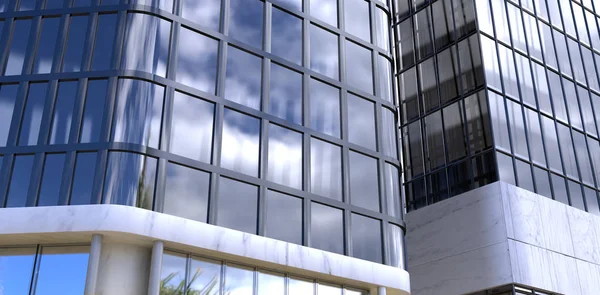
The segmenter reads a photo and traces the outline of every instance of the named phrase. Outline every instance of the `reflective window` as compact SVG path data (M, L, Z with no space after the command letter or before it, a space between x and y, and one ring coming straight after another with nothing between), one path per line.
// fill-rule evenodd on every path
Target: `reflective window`
M123 54L122 65L123 69L143 71L163 77L166 76L168 57L171 26L170 22L154 16L138 13L128 13L127 27Z
M9 51L4 74L8 76L9 75L19 75L22 73L26 51L28 46L30 33L31 23L31 19L22 19L14 21L13 29L12 38Z
M539 30L542 48L544 56L545 62L548 66L558 70L558 62L555 51L552 36L552 31L549 26L542 22L538 22L539 24Z
M332 207L313 202L311 205L311 212L310 247L340 254L344 254L344 241L343 218L343 211Z
M504 46L499 45L498 50L500 65L502 72L503 80L504 84L504 88L506 95L516 98L520 98L519 91L519 83L516 72L515 63L512 50Z
M587 137L587 140L591 158L591 163L593 166L593 168L596 173L595 172L596 183L600 182L600 173L597 172L600 171L600 146L597 140Z
M97 153L77 153L75 165L74 176L71 190L70 205L79 205L94 204L98 201L94 199L92 190L93 186L95 173L96 169Z
M345 30L350 33L360 38L369 42L371 41L371 37L369 11L369 2L362 0L346 0L344 4L344 8Z
M42 26L36 53L33 71L33 73L39 74L44 73L50 73L52 69L53 64L53 60L55 52L56 43L58 38L58 32L59 28L60 18L42 18Z
M389 26L389 22L387 13L381 8L377 7L375 14L375 25L376 41L375 39L376 45L388 52L390 51L389 48L390 37Z
M9 188L6 203L6 208L15 207L25 207L27 204L28 191L30 183L34 159L34 155L24 155L22 156L15 156L13 166L11 179L9 184Z
M314 293L314 284L311 282L299 279L291 278L289 278L288 283L288 295L313 295Z
M59 205L59 197L65 161L65 154L47 154L45 158L40 190L37 203L38 206L54 206Z
M461 102L457 102L443 109L444 132L446 139L452 139L447 141L448 161L452 162L461 158L467 155L466 145L464 113L462 104Z
M35 9L37 0L20 0L18 4L18 11L22 11L31 10Z
M310 161L311 181L311 186L310 191L313 193L340 201L342 201L342 170L341 149L340 147L311 137L311 148L310 153L311 157Z
M405 164L407 176L409 178L417 176L424 172L423 162L424 158L421 143L422 145L421 128L419 121L417 121L410 124L407 129L405 126L403 137L405 141L404 146L409 147L405 150L408 155L404 157Z
M5 294L29 294L29 288L36 258L36 247L31 248L6 248L0 249L0 269L5 270L9 270L0 272L0 286Z
M536 104L533 81L529 60L528 58L520 54L516 54L515 56L517 73L519 77L521 94L521 98L524 103L535 108Z
M435 2L431 5L432 9L434 30L435 44L437 49L441 49L450 43L454 41L454 23L452 12L452 4L451 0L443 0Z
M490 128L488 107L487 104L487 100L483 91L481 91L475 95L471 95L464 100L470 147L470 151L472 154L486 149L492 145L492 134Z
M377 61L378 59L379 81L379 89L378 96L383 99L389 102L396 104L395 99L392 93L392 78L391 63L388 59L381 55L379 55Z
M338 36L332 33L314 25L310 25L310 69L316 72L337 80L339 76L338 40ZM315 0L311 0L313 3Z
M562 13L562 15L564 23L564 28L567 33L568 34L574 37L577 37L576 33L575 26L573 19L572 11L571 9L570 0L559 0L560 5ZM554 19L553 22L554 24Z
M585 72L588 78L587 83L588 81L588 86L592 89L598 91L600 91L600 86L598 83L598 76L593 63L591 62L594 58L593 57L593 53L588 49L584 47L580 47L582 52L583 63Z
M258 0L230 0L229 21L229 35L233 38L258 48L262 48L263 39L263 2Z
M38 138L41 126L41 122L47 93L47 83L33 83L29 85L29 90L25 106L25 109L21 123L21 127L18 144L21 146L32 145L36 145L38 142Z
M494 142L496 146L510 152L510 142L507 123L505 108L504 103L504 98L492 92L488 92L489 99L490 105L490 112L492 124L492 128L494 136Z
M72 16L70 19L69 29L62 67L62 72L76 72L81 71L82 62L86 38L88 23L88 16Z
M507 4L507 7L510 24L511 30L512 40L512 44L515 49L519 50L524 53L527 53L526 39L521 16L521 10L515 6L511 4Z
M211 29L217 31L219 30L221 0L185 0L180 2L182 2L182 6L181 11L182 17L200 25Z
M421 72L424 82L427 81L429 85L439 84L439 91L441 102L444 103L454 99L458 94L459 89L458 80L459 75L458 64L458 60L456 51L456 47L451 47L438 54L437 59L438 60L437 67L437 72L439 76L439 83L435 82L435 73L432 72L426 73ZM433 93L435 96L437 89L433 88L428 91ZM462 69L465 71L468 69ZM430 69L431 71L435 69Z
M266 208L265 227L266 236L272 238L301 245L303 240L302 238L303 220L303 208L302 199L269 190L266 196Z
M14 108L15 103L17 98L17 93L19 86L15 84L16 85L1 85L0 88L0 146L6 146L11 124Z
M84 293L89 255L89 247L43 247L41 253L41 257L39 261L39 269L37 272L37 281L35 285L35 295L48 295L57 294L72 295ZM57 271L60 271L60 275L57 275Z
M341 288L338 286L331 286L322 284L318 284L317 287L317 294L322 295L340 295L342 292Z
M476 29L475 18L475 9L474 5L475 1L471 0L458 0L454 2L454 15L456 26L457 37L464 36L468 34ZM435 22L435 16L434 19Z
M218 41L193 31L184 27L180 28L180 35L178 39L177 56L176 81L185 85L196 88L202 91L214 94L216 86L218 45Z
M496 153L497 160L498 164L499 178L500 180L513 185L517 185L516 184L513 165L513 159L509 156L506 155L502 153Z
M309 84L310 92L310 124L311 128L323 133L340 138L340 91L339 89L314 79L311 79Z
M58 83L58 92L54 108L54 112L52 121L52 125L50 133L50 144L65 144L69 142L69 138L73 116L75 101L77 94L77 87L78 83L74 81L68 81Z
M380 211L379 190L379 177L378 164L376 159L354 152L350 152L349 156L350 180L349 178L350 186L351 204L358 206L374 211Z
M351 214L352 244L352 256L358 258L380 263L382 262L382 246L381 225L381 221L356 214Z
M171 163L167 164L164 207L163 212L169 214L185 218L202 222L206 222L208 213L208 204L210 180L210 174L202 171Z
M555 30L552 30L554 38L554 43L556 47L556 51L558 58L558 65L559 63L561 73L562 73L568 76L572 76L571 66L569 62L569 58L563 58L568 56L569 54L564 34L561 33Z
M285 294L285 277L282 275L271 273L264 272L260 271L262 272L258 272L258 295L281 294Z
M462 88L463 93L480 86L483 85L485 76L484 72L483 63L481 57L481 50L477 36L478 35L473 35L465 40L461 41L458 45L458 49L460 64L463 89ZM496 52L494 50L490 52ZM497 57L493 57L494 60Z
M261 98L262 64L262 58L233 47L229 45L227 52L227 60L225 88L225 98L227 99L255 109L260 110Z
M426 151L427 152L426 159L427 164L426 167L429 170L433 170L444 165L445 163L445 154L443 126L442 120L441 111L438 111L425 117L423 122L426 141L427 146ZM450 137L448 141L451 141Z
M574 83L570 81L563 78L563 85L564 93L566 100L566 104L569 116L570 122L572 126L581 130L583 129L582 121L579 106L577 95Z
M506 45L511 43L509 32L509 28L505 5L507 1L491 1L493 11L494 15L494 25L496 32L496 36L499 40L504 42Z
M542 169L535 166L533 168L533 174L535 179L536 191L539 194L549 198L552 198L552 188L550 184L549 176L547 171Z
M217 214L216 223L217 225L245 232L255 234L257 229L258 193L258 187L248 184L222 177L219 180L217 203Z
M397 62L399 63L398 70L406 69L410 67L415 64L414 47L414 35L412 22L410 18L399 24L396 30L398 44L397 44L400 56Z
M402 207L402 201L401 197L400 186L399 169L391 164L386 163L384 167L385 186L384 191L387 203L388 214L394 217L399 218L401 217Z
M233 170L253 176L258 176L259 149L260 125L260 120L226 108L224 112L221 152L221 167L228 169Z
M337 4L337 0L309 0L310 6L310 12L312 16L333 26L337 27L338 19L337 20L338 9Z
M240 266L236 266L228 264L225 269L225 275L224 279L223 288L230 294L253 294L254 277L254 273L253 269Z
M595 215L600 215L600 211L598 201L597 192L594 190L587 187L584 187L585 200L587 205L587 211Z
M391 266L404 269L405 265L404 258L404 247L403 238L404 234L403 230L399 226L392 224L388 224L388 238L390 258L390 264Z
M381 133L382 143L382 150L385 155L394 158L398 157L397 152L398 154L397 144L398 138L396 133L397 129L395 114L394 112L386 108L382 108L381 114L382 118L382 129Z
M432 26L431 17L429 13L429 9L424 9L417 13L414 17L414 25L416 42L415 45L418 51L420 59L425 58L433 52L433 44L431 35L432 31Z
M486 37L482 36L481 39L481 52L488 52L488 54L484 54L483 57L485 71L485 75L486 81L489 86L501 91L502 89L502 80L500 74L500 70L498 62L498 57L496 53L496 46L494 42L490 39Z
M87 92L87 96L85 100L84 112L82 122L81 131L79 142L83 143L99 141L102 124L104 117L104 110L107 93L107 80L92 80L88 82Z
M573 180L568 180L568 185L570 201L570 205L581 210L585 211L584 198L582 193L581 186L580 184L572 181Z
M104 203L134 206L150 210L153 208L153 202L155 190L155 184L157 165L157 159L137 154L125 152L109 152L105 181L104 182Z
M276 55L284 58L299 65L302 65L302 57L303 47L302 34L303 30L302 19L301 19L273 6L272 13L271 52Z
M164 87L148 82L140 80L126 79L120 79L115 105L112 136L112 140L116 142L123 142L143 145L154 148L159 148L160 132L161 128L164 97Z
M112 63L114 42L115 42L117 19L117 14L101 14L98 18L98 22L96 30L92 61L92 70L106 70L110 68Z
M583 122L585 129L587 133L595 136L597 135L595 122L592 105L590 100L590 96L588 90L578 85L577 86L577 95L578 95L582 113Z
M489 1L480 1L481 4L478 3L476 11L477 11L477 16L479 28L481 31L486 33L491 36L495 35L494 34L494 26L492 20L492 12L491 7Z
M93 0L73 0L73 7L82 7L91 6L91 1Z
M542 136L538 114L534 111L528 108L525 108L525 120L527 128L527 135L529 140L529 144L531 149L531 158L533 162L545 166L546 164Z
M302 83L303 79L302 74L279 65L275 63L271 63L270 88L269 94L270 94L269 104L270 104L269 112L278 117L299 125L302 125L302 91L303 87Z
M534 62L532 63L533 67L533 78L538 100L537 100L540 111L544 112L552 117L552 108L550 98L550 91L548 85L545 68L542 66Z
M173 8L173 0L163 0L159 1L151 0L130 0L130 4L131 3L142 5L145 5L159 8L160 9L165 10L169 12L172 12Z
M586 80L585 71L581 57L579 46L577 42L567 37L568 41L569 54L571 59L572 67L575 79L580 83L587 84Z
M544 142L546 151L549 156L548 158L550 168L556 171L562 171L562 166L560 158L556 155L560 155L557 136L555 126L555 122L551 119L545 116L541 116L542 120L542 130L544 138ZM555 155L551 157L550 155Z
M594 185L593 173L591 164L586 143L585 135L579 132L574 131L572 134L573 136L574 145L577 162L579 163L579 171L581 175L581 180L585 183L590 185Z
M507 111L508 115L511 138L512 139L513 151L516 155L520 156L526 159L529 159L529 155L525 132L525 127L523 117L522 109L521 105L516 103L511 100L506 100L507 104Z
M206 292L203 294L211 295L215 295L219 294L219 291L221 279L221 262L192 257L190 264L190 270L187 275L188 279L188 292L192 294L196 293L201 294L201 292Z
M348 124L349 140L351 142L368 148L376 151L376 132L375 123L374 104L366 100L352 94L348 94L348 114L349 120Z
M548 81L550 86L552 101L554 108L555 118L564 122L567 122L567 112L565 104L564 96L562 90L560 77L555 73L551 71L547 71L548 75Z
M302 0L274 0L273 3L277 3L297 10L302 11Z
M416 72L416 67L415 67L401 74L399 83L400 95L401 101L403 105L403 122L406 122L417 117L419 114L419 109L418 92Z
M214 104L176 91L173 100L170 144L169 151L176 154L207 163L210 163L213 139L214 113Z
M186 256L176 253L172 253L165 251L162 257L161 270L161 293L166 293L170 291L175 294L179 293L183 293L183 289L185 288L186 274Z
M533 192L534 191L534 187L530 164L520 160L516 160L516 167L518 186L525 189Z
M367 93L373 94L373 65L371 51L350 41L346 41L346 65L347 83ZM364 0L356 0L360 2Z
M267 180L298 189L302 189L302 152L302 134L274 124L269 124L268 154L268 171Z
M472 159L473 178L474 182L474 188L481 187L493 182L497 181L496 168L496 162L493 152L488 152L484 154L476 157Z
M565 179L562 177L556 174L552 173L551 175L552 185L554 193L554 199L567 205L569 205L567 188L565 183Z
M576 159L575 158L573 143L571 139L571 133L569 127L562 124L557 124L557 128L558 138L560 142L561 152L565 169L565 173L569 176L574 178L579 179L578 175Z
M539 61L543 61L542 50L542 46L540 42L540 34L537 25L537 21L535 17L527 13L523 13L524 23L524 28L526 39L528 43L529 55L533 58Z
M431 110L439 105L439 101L435 69L434 59L430 58L418 65L421 95L421 100L424 104L422 112L427 112Z

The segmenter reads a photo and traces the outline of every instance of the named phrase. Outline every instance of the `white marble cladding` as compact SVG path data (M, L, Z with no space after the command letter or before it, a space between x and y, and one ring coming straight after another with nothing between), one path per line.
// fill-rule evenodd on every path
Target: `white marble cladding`
M114 241L145 245L149 250L153 240L162 240L167 248L238 262L309 277L376 290L379 286L387 288L387 295L405 295L410 293L410 282L408 273L402 269L306 247L195 221L127 206L113 205L87 205L83 206L71 206L0 209L0 224L5 224L0 229L0 245L32 243L62 243L88 241L94 233L102 234L108 242Z
M506 183L498 182L410 213L406 214L407 230L406 240L408 255L408 269L411 275L412 294L464 294L506 284L516 283L563 294L600 294L600 217L588 213Z

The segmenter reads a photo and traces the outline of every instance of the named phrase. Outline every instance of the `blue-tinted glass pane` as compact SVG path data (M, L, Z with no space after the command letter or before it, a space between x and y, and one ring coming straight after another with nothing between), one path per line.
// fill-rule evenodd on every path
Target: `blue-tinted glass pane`
M16 156L14 159L13 169L10 183L8 195L6 203L6 207L22 207L26 206L27 197L31 176L34 158L34 155L28 155L24 156Z
M120 2L120 0L101 0L101 5L112 5L119 4Z
M80 7L91 6L91 1L93 0L73 0L73 7ZM56 1L54 0L49 0L52 1Z
M81 66L84 50L84 46L87 32L88 16L72 16L70 22L69 29L62 68L62 72L76 72L81 70Z
M314 25L311 25L309 33L310 33L310 69L314 71L334 79L338 79L339 75L338 40L338 36L332 33Z
M341 254L344 254L344 249L343 214L342 210L312 202L311 207L311 218L310 241L310 247Z
M96 201L92 199L92 189L95 175L97 154L95 153L77 153L73 182L73 185L71 191L70 205L83 205L96 203Z
M153 0L130 0L130 3L149 6L156 7L160 9L165 10L169 12L172 12L173 8L173 0L159 0L161 1Z
M73 114L73 110L77 93L77 82L74 81L70 82L60 82L58 88L58 92L54 109L54 113L52 121L52 128L50 132L50 144L64 144L68 143Z
M35 8L37 0L20 0L19 3L19 11L23 11L36 9Z
M98 21L93 51L92 64L92 70L105 70L111 68L112 56L114 42L116 33L117 15L115 14L107 14L105 15L100 15Z
M122 63L122 68L130 70L136 70L143 71L165 77L167 68L171 23L167 21L157 17L145 14L135 13L128 14L127 28Z
M123 142L143 145L155 148L159 147L160 134L164 96L164 87L148 82L140 80L126 79L121 79L119 82L119 87L115 104L112 138L113 142Z
M25 19L23 20L16 20L14 23L12 38L10 45L10 49L6 66L5 71L5 75L20 75L22 72L26 51L29 39L30 30L31 26L31 19Z
M25 106L25 111L23 115L19 139L19 145L37 145L40 128L46 95L47 83L35 83L29 85L29 91Z
M354 95L348 93L348 114L349 120L348 125L348 134L349 132L348 140L352 143L357 144L375 151L377 147L376 142L375 112L374 103L371 102Z
M213 128L214 104L179 92L175 92L173 104L173 112L171 128L170 148L170 152L203 162L210 163L213 138Z
M256 233L257 225L258 192L258 188L255 186L221 177L219 184L219 191L217 199L217 225L250 233Z
M224 285L225 294L252 294L253 292L254 271L250 268L239 266L234 266L228 264L225 269L225 276L223 285Z
M384 192L387 204L388 214L397 218L401 218L402 206L399 170L397 167L390 164L386 163L384 169L385 185Z
M169 252L165 252L162 257L161 272L161 283L164 289L171 290L177 290L178 286L184 285L186 277L186 264L187 256L182 254ZM180 294L182 293L173 292L173 294Z
M104 200L112 204L116 204L140 207L146 209L152 209L153 204L157 162L155 158L148 157L138 154L123 152L110 152L106 173L104 189Z
M88 83L87 96L85 101L84 112L82 123L80 139L80 143L96 142L99 140L103 118L106 97L107 85L107 80L93 80Z
M570 205L579 209L585 211L585 207L583 198L583 194L581 188L581 184L575 182L571 180L568 180L568 185L570 201Z
M230 17L229 36L258 48L262 48L262 42L263 35L262 31L263 27L263 7L264 3L262 1L254 0L230 0Z
M253 176L258 176L259 149L260 125L260 120L229 109L225 109L224 114L223 130L221 150L221 167L228 169L233 170Z
M273 191L268 191L266 198L266 236L272 238L298 244L302 244L302 219L303 210L302 199L280 193Z
M217 73L218 45L218 41L201 34L188 29L183 26L180 31L179 39L177 60L176 77L176 81L185 85L196 88L202 91L214 94L216 85Z
M346 65L347 83L369 94L373 94L373 65L371 51L361 46L349 41L346 41Z
M38 206L58 206L60 189L62 181L65 159L65 154L47 154L45 160L42 181L38 199Z
M302 20L275 7L273 7L272 14L272 31L271 52L276 55L284 58L290 61L300 65L302 64Z
M6 146L6 144L11 125L12 116L13 116L14 105L17 97L18 85L2 85L0 88L0 146Z
M45 8L48 9L53 9L62 8L65 0L46 0L45 3Z
M351 203L358 206L375 211L380 211L379 192L379 184L377 160L354 152L350 152L349 160L350 162L350 185Z
M270 123L269 129L268 152L268 170L267 180L298 189L302 189L302 134Z
M89 258L89 251L87 247L43 247L42 249L35 291L35 295L52 295L56 294L71 295L83 294L85 287L88 260Z
M369 6L369 2L362 0L346 0L345 3L344 8L345 30L349 33L369 42L371 41L370 18L369 13L370 11Z
M310 164L311 182L310 192L323 196L342 201L342 162L341 149L340 147L315 138L311 138Z
M185 218L203 222L207 222L207 216L210 178L210 174L202 171L189 168L175 164L169 163L167 167L166 183L164 207L163 212L169 214Z
M552 173L551 177L553 190L554 194L554 199L563 203L569 205L567 189L564 178L556 174Z
M296 124L302 124L302 75L299 73L286 68L275 63L271 63L270 99L269 101L270 105L269 112L274 115Z
M219 283L221 280L221 261L212 261L193 257L190 264L190 279L188 292L191 294L219 295ZM191 281L193 277L195 280Z
M55 53L56 41L58 37L58 29L60 21L60 18L44 18L42 21L42 27L38 44L33 71L33 73L50 73L52 69L54 54Z
M182 17L196 23L214 30L217 31L219 30L221 0L183 0L182 3L182 10L181 8Z
M29 294L29 289L34 268L36 249L35 247L33 248L12 248L0 249L0 270L4 270L0 272L0 290L2 290L3 294Z
M382 262L382 246L381 225L381 221L356 214L352 214L351 219L352 243L352 256L358 258L380 263Z
M310 82L310 127L315 130L336 137L340 137L340 90L334 87L313 79Z
M227 63L225 87L225 98L232 101L236 102L255 109L260 110L261 95L262 59L256 56L229 45L227 55Z
M333 26L337 28L338 22L338 11L337 13L338 8L336 0L309 0L310 6L310 12L312 16Z
M394 158L398 158L398 151L397 146L398 138L396 133L397 131L397 127L396 120L394 112L386 108L382 108L382 130L381 134L382 140L382 150L385 155Z

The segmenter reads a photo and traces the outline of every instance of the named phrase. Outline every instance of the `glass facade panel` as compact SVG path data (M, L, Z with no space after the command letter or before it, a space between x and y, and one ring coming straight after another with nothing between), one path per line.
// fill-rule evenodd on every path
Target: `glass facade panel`
M368 260L373 262L382 263L382 246L381 225L381 221L356 214L352 214L351 218L352 238L352 245L353 257Z
M233 38L248 44L257 48L262 48L263 38L263 8L264 2L257 0L230 0L229 6L229 35Z
M278 117L299 125L302 125L302 107L303 103L302 96L302 85L303 79L302 74L282 66L275 63L271 63L271 76L270 87L269 112Z
M92 80L88 82L87 94L85 103L81 129L80 133L79 142L83 143L94 142L98 142L100 139L100 135L104 118L104 112L107 93L107 80Z
M371 51L361 46L349 41L346 41L346 69L347 83L369 94L373 94L373 65ZM364 0L355 0L359 2Z
M125 41L122 57L122 68L129 70L135 70L142 71L164 77L166 76L169 52L169 47L171 27L171 23L158 17L139 13L129 13L127 17L127 27Z
M77 87L78 83L74 81L68 81L64 82L60 82L58 86L58 92L54 108L54 111L50 133L50 144L65 144L69 142L69 140L74 109L77 93Z
M20 146L35 145L37 144L40 131L42 118L47 92L48 83L33 83L30 84L24 111L18 143Z
M225 227L249 233L255 234L257 230L258 193L258 187L248 184L230 179L221 177L219 180L219 184L217 203L217 217L216 224Z
M14 157L11 178L7 198L5 205L7 208L14 207L25 207L27 204L27 200L34 160L34 155L20 155Z
M344 4L344 8L345 30L351 34L356 36L362 39L367 41L371 41L370 19L370 15L369 2L364 0L346 0Z
M66 45L62 67L62 72L77 72L83 70L81 69L84 51L84 46L86 38L88 25L88 16L74 16L70 18L68 37Z
M10 41L10 45L7 59L4 71L4 75L19 75L22 73L25 59L26 57L26 52L29 42L30 33L31 25L31 19L20 19L14 21L13 29L12 34L12 38Z
M285 293L285 277L282 275L271 273L263 272L258 272L258 295L280 294Z
M311 247L323 250L340 254L344 254L343 211L332 207L313 202L311 205L311 225L309 243Z
M181 13L182 17L200 25L211 29L217 31L219 30L220 15L221 9L221 0L183 0L182 3Z
M112 68L113 52L117 26L117 14L103 14L98 16L98 22L95 34L95 39L91 67L92 70L106 70Z
M87 269L89 257L89 247L42 247L39 263L39 268L37 275L37 281L35 285L35 295L50 295L58 293L68 295L83 294L85 287ZM60 272L60 275L55 275Z
M312 79L309 84L310 92L309 96L311 109L310 118L310 124L311 128L331 136L340 137L340 125L341 120L340 113L340 90L328 84Z
M382 146L381 148L384 154L385 155L394 158L398 158L398 153L397 144L398 140L397 133L397 129L395 121L395 113L387 108L382 108L381 113L382 126L383 130L381 130Z
M134 206L151 210L153 206L157 165L157 160L154 158L132 153L124 152L109 152L108 161L104 183L104 203Z
M350 152L350 186L351 204L359 206L374 211L380 211L379 190L379 173L377 160L355 152Z
M366 100L352 94L348 94L348 112L349 120L348 125L349 141L373 150L377 150L376 143L376 132L375 123L374 104Z
M302 162L303 164L302 134L293 131L289 129L278 126L270 123L269 128L268 153L268 171L267 180L297 189L302 189Z
M255 109L260 110L261 97L262 59L254 55L231 46L229 46L227 52L227 65L225 98L232 101Z
M39 74L46 73L50 73L52 69L58 34L60 18L44 18L42 21L42 26L38 44L37 45L37 50L34 64L33 73Z
M265 227L266 236L272 238L288 242L302 245L303 237L302 231L303 227L303 208L302 199L269 190L266 197L266 229Z
M48 154L45 158L43 171L41 184L37 202L37 206L54 206L59 205L60 192L63 175L65 160L65 154Z
M214 94L216 88L218 41L186 28L182 26L180 33L179 43L177 49L177 64L175 80L187 86L193 87L205 92Z
M311 148L310 152L311 156L310 162L311 180L311 192L323 196L342 201L342 169L341 148L337 146L315 138L311 138Z
M231 294L253 294L254 278L254 274L253 269L245 267L228 264L225 269L225 273L223 286L224 290L226 290Z
M208 102L176 91L173 100L170 145L170 152L206 163L210 163L212 153L214 116L214 104Z
M17 97L18 85L0 85L0 146L6 146L11 126L11 121L13 116L14 108Z
M171 163L167 165L165 185L165 196L163 212L169 214L185 218L203 222L207 222L208 210L208 204L210 181L210 174L202 171Z
M254 176L258 176L260 125L260 120L229 109L225 109L223 121L223 135L221 149L221 160L220 158L221 167Z
M311 25L309 30L310 40L310 50L311 54L310 65L310 69L320 74L322 74L333 79L339 79L339 60L338 53L339 47L338 40L338 36L315 25Z
M93 186L96 168L97 153L78 153L76 157L75 168L74 172L73 185L71 189L70 205L79 205L94 204L98 202L95 199L95 192L93 192Z
M295 63L301 66L302 62L303 45L302 36L302 20L294 15L287 13L280 9L273 7L272 14L271 50L272 53L287 60Z
M220 262L192 257L190 264L190 272L188 275L188 279L189 283L188 292L193 294L195 292L199 293L203 292L207 295L215 295L219 294L220 283L221 279L221 271L222 267Z
M310 10L312 16L333 26L337 28L338 18L338 7L337 0L309 0Z
M2 287L2 291L7 294L29 294L32 274L36 257L36 247L30 248L6 248L0 249L0 269L5 270L11 270L0 272L0 286Z

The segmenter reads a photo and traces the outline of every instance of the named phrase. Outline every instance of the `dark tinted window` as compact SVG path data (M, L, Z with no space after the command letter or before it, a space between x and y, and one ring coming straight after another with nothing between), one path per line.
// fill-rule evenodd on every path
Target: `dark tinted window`
M496 163L493 152L488 152L482 155L472 159L472 164L474 184L474 188L482 187L497 180L496 169Z
M76 96L77 96L77 87L78 83L74 81L69 81L67 82L60 82L58 88L58 92L54 108L54 112L52 122L52 127L50 131L50 144L68 144L71 127Z
M266 236L272 238L302 245L302 218L303 214L302 199L269 190L266 197Z
M220 226L255 234L257 229L258 193L258 187L226 178L220 178L219 183L219 193L217 199L217 217L216 224Z
M466 150L465 127L463 107L461 102L457 102L450 106L443 109L443 116L445 136L450 140L447 141L448 157L448 161L452 162L466 156L467 151Z
M38 138L40 130L42 117L47 93L46 92L48 84L46 83L33 83L29 85L29 90L25 106L25 110L22 118L21 127L19 138L19 145L23 146L28 145L36 145L38 142Z
M350 168L350 184L351 204L371 210L376 211L380 211L378 165L376 159L354 152L350 152L349 158Z
M439 167L445 165L445 155L444 138L441 111L438 111L424 118L424 129L427 147L426 149L427 153L427 166L426 164L428 170L434 170Z
M554 193L554 199L563 203L569 205L567 189L566 185L565 180L564 178L556 174L552 173L551 175L552 185Z
M351 217L352 239L352 256L363 259L379 263L382 263L382 246L381 225L381 221L356 214L352 214Z
M88 24L88 16L74 16L70 18L69 29L62 68L62 72L77 72L81 70L85 42Z
M153 204L157 163L156 159L138 154L123 152L110 152L109 154L104 187L104 197L105 203L133 206L151 210Z
M464 193L471 189L471 184L470 161L463 161L448 168L448 181L449 185L450 195L453 196Z
M44 18L42 21L42 27L37 47L37 51L34 64L33 73L50 73L52 69L53 64L53 60L55 52L56 43L58 38L58 33L60 18Z
M343 214L342 210L312 202L311 207L311 219L310 242L311 247L340 254L344 254L344 242L343 219Z
M117 18L117 14L107 14L103 15L100 15L98 21L95 38L92 61L92 70L105 70L111 68L111 64L112 60L114 43L116 32Z
M23 207L27 205L27 198L34 160L34 155L26 155L24 156L15 156L13 166L12 173L6 203L6 207Z
M59 197L62 180L65 161L65 154L48 154L45 158L41 185L37 205L40 206L54 206L59 205Z
M13 27L13 32L8 57L5 68L5 75L20 75L23 69L23 65L27 47L29 42L29 38L31 25L31 19L25 19L23 20L15 20Z
M77 205L94 204L98 201L93 198L92 190L96 168L97 153L78 153L76 158L73 182L71 192L70 205Z
M464 100L470 147L470 152L475 153L488 148L492 146L492 137L489 120L489 114L485 92L481 91L475 95L471 95Z
M534 165L533 173L535 181L536 189L536 193L537 193L546 197L551 198L552 198L552 188L550 184L549 176L547 171L535 166Z
M107 80L93 80L88 82L87 94L85 102L83 118L81 124L80 139L80 143L95 142L99 141L103 121L107 87Z
M165 197L163 212L169 214L185 218L203 222L207 222L207 216L210 179L210 174L202 171L189 168L175 164L169 163L167 167Z
M14 105L17 98L18 85L1 85L0 88L0 146L6 146L7 141L11 125L12 118L14 109Z
M425 58L433 52L432 39L431 35L432 31L432 23L430 14L428 9L424 9L419 12L414 16L416 45L419 54L419 58Z

